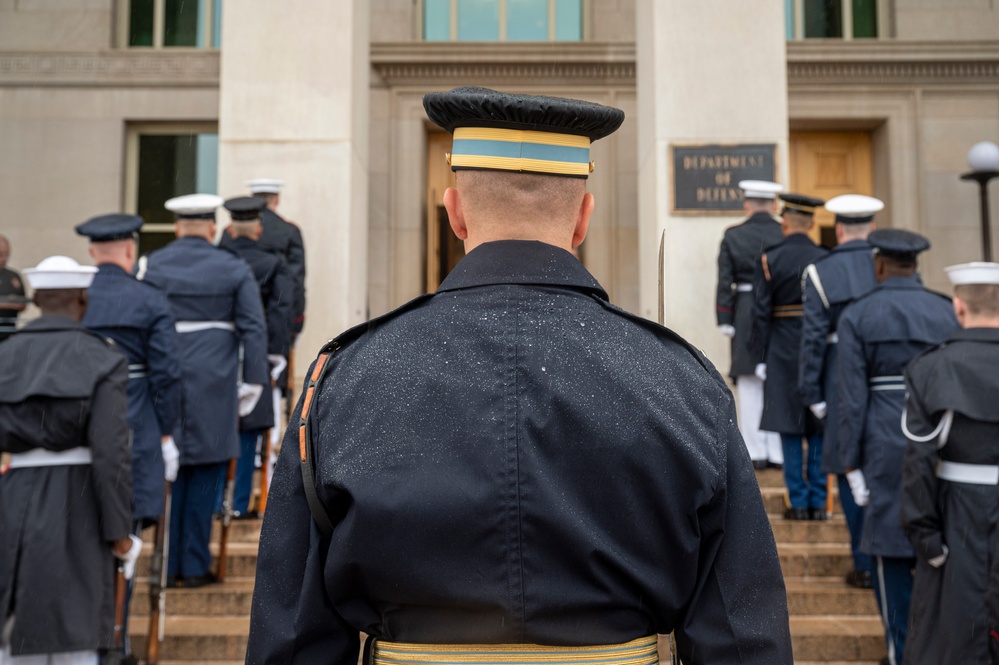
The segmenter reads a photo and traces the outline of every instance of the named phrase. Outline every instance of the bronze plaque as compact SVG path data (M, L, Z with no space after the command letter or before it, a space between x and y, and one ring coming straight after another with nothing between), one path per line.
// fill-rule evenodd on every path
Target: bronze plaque
M743 180L775 181L776 169L776 144L701 145L671 145L671 162L673 171L672 192L672 213L678 215L741 214L743 209L743 195L737 184Z

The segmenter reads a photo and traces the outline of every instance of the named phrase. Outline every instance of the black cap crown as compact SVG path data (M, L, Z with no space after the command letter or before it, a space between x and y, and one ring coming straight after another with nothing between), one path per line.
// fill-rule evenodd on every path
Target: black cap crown
M918 254L930 248L931 244L928 239L917 233L901 229L883 229L872 232L868 238L868 242L875 247L879 254L900 260L910 262L915 260Z
M224 202L224 207L229 211L232 221L236 222L241 221L252 221L259 218L263 209L267 203L261 198L250 196L243 196L229 199Z
M93 217L75 227L76 234L90 238L91 242L108 242L133 238L143 224L143 219L139 216L121 213L113 213Z

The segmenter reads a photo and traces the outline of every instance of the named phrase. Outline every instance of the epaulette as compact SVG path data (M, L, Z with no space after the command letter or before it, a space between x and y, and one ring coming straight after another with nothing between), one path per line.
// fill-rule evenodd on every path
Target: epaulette
M298 435L301 471L304 489L313 518L320 532L327 541L332 537L333 524L317 493L315 478L315 449L313 443L313 435L312 408L331 365L333 356L365 333L383 323L396 317L433 297L433 293L422 295L387 313L351 328L344 332L336 338L327 342L320 351L310 373L304 390L298 424Z

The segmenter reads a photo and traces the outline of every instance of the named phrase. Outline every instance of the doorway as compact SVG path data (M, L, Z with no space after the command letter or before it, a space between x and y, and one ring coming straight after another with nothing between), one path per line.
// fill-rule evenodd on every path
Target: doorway
M791 191L827 200L843 194L856 194L873 195L873 184L871 134L863 131L843 132L810 132L790 132L790 185ZM816 225L811 234L813 240L828 248L835 247L834 216L823 208L815 212Z
M427 139L427 199L426 222L426 292L433 292L457 264L464 255L464 245L451 230L447 213L442 201L443 194L446 189L454 186L454 175L445 157L451 147L451 134L442 132L431 132Z

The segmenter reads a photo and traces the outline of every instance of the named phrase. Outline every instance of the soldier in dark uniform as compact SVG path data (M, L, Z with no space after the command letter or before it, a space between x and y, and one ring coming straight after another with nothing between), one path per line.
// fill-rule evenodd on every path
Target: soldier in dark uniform
M77 233L91 239L90 254L99 268L88 291L88 307L82 323L86 327L113 341L128 358L128 421L132 436L133 524L132 533L137 534L157 521L164 509L164 483L175 481L179 463L179 451L172 436L180 412L180 371L177 361L177 335L166 297L153 287L138 281L132 274L136 257L136 237L143 223L142 217L124 214L109 214L94 217L75 227ZM123 625L127 627L128 613L127 608ZM129 584L128 597L130 602L132 588Z
M931 246L923 236L899 228L871 232L869 241L876 251L874 262L878 287L847 306L839 319L837 373L838 449L855 502L865 510L860 550L875 558L875 593L885 627L889 665L903 664L908 622L914 553L900 522L901 469L907 442L900 425L905 398L904 368L916 355L948 338L959 328L949 298L925 289L916 276L917 255Z
M806 268L802 281L803 305L802 332L800 351L799 391L803 404L824 423L822 473L837 475L839 497L850 534L854 568L846 576L846 583L863 588L872 588L873 560L859 549L864 514L854 501L838 455L836 404L833 398L836 392L837 325L840 314L849 303L873 289L876 285L872 255L873 249L866 239L874 227L874 215L884 207L883 201L859 194L834 197L825 204L826 209L835 214L835 231L838 244L831 252Z
M258 197L236 197L225 202L225 208L229 211L232 223L227 232L233 238L226 248L242 258L250 267L258 285L267 325L267 353L272 379L279 377L286 364L291 342L291 309L293 300L294 286L284 260L278 255L262 249L257 240L261 233L260 216L265 203ZM254 518L257 511L250 512L248 507L251 496L256 453L260 438L270 429L277 428L275 403L269 386L251 413L240 418L240 434L241 450L236 475L234 507L237 512L236 518Z
M750 346L753 321L753 275L762 250L782 241L781 228L772 215L776 210L776 195L784 188L779 184L763 181L746 180L738 183L744 194L744 207L749 217L739 224L725 230L718 257L718 283L716 299L717 322L722 333L731 338L731 362L729 376L735 383L739 399L738 415L740 429L756 469L782 465L783 453L780 438L776 433L760 429L760 420L763 408L763 380L755 374L756 366L763 362L762 349L753 350Z
M15 331L18 314L25 309L26 303L25 293L22 280L16 272L6 267L10 256L10 243L5 236L0 235L0 342L8 337Z
M703 356L672 332L608 304L606 293L569 250L584 239L594 198L585 192L590 142L615 131L624 118L620 110L576 100L508 95L480 88L461 88L423 98L430 119L454 134L450 163L458 184L443 195L453 230L469 252L438 289L379 319L357 326L326 346L311 370L304 398L283 445L264 522L254 595L247 663L357 662L359 629L371 636L371 662L382 665L396 653L411 653L417 662L442 652L513 664L568 655L593 662L656 663L656 634L675 630L679 652L687 665L722 662L788 664L792 661L784 588L773 539L751 462L735 423L731 392Z
M258 241L259 246L265 250L279 254L285 260L295 289L292 307L292 335L297 336L304 326L306 297L305 280L306 275L304 246L301 231L297 225L287 221L277 213L277 208L280 203L280 189L284 185L284 181L268 178L258 178L246 183L252 195L261 198L266 204L261 216L262 233ZM230 234L224 233L221 238L220 246L228 247L233 239Z
M215 234L214 210L223 202L220 197L202 194L179 197L166 202L166 207L177 215L177 240L139 261L139 277L167 294L179 335L182 394L182 416L174 435L181 452L180 469L172 490L172 513L168 580L186 587L197 587L211 582L209 544L211 520L228 460L239 456L238 417L250 412L270 382L266 356L266 328L258 287L249 266L235 255L211 245ZM240 346L243 350L242 377L238 377Z
M783 448L784 474L790 505L785 514L786 518L796 520L821 520L826 518L826 482L820 469L822 449L821 424L803 404L798 390L799 354L803 314L801 284L802 274L806 266L828 253L810 240L808 234L814 224L814 210L824 204L823 200L797 194L781 194L783 240L765 251L760 257L753 282L754 322L751 349L765 358L755 373L764 380L763 410L760 429L780 433ZM807 466L803 457L803 437L808 437Z
M955 289L953 306L962 328L944 343L914 359L905 370L907 394L902 423L908 442L902 472L902 522L917 555L906 664L960 663L964 665L989 665L990 661L990 626L986 604L991 562L997 567L997 537L999 518L999 410L995 407L999 390L999 263L972 263L946 268Z
M87 289L97 268L82 267L68 257L51 257L25 272L42 315L0 346L0 452L11 453L9 470L0 477L0 663L36 662L31 656L55 656L68 665L97 665L98 650L112 646L114 555L126 561L126 574L130 576L142 542L129 535L131 519L131 461L126 413L127 359L110 342L79 325L87 306Z

